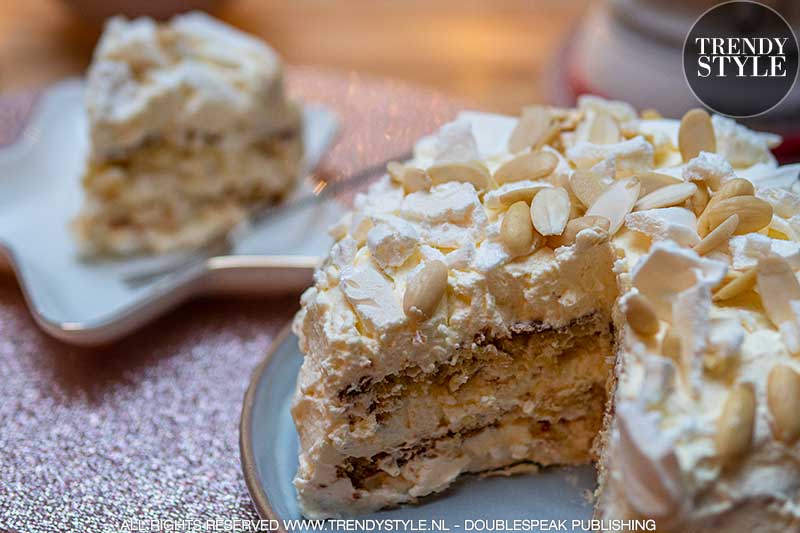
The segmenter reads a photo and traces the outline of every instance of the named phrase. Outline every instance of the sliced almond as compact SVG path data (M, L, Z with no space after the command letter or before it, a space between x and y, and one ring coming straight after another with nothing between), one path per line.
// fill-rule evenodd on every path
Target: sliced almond
M426 320L432 316L438 306L447 287L447 280L448 272L447 267L442 261L434 260L426 263L408 282L403 301L403 308L407 317L414 320Z
M662 339L661 351L663 355L679 362L681 358L681 340L673 328L669 327L666 331Z
M701 151L710 152L716 152L716 142L714 130L709 114L698 107L687 112L681 119L678 135L679 150L685 163L698 155Z
M566 190L560 187L541 190L534 198L531 204L530 211L530 217L533 223L534 228L542 235L546 236L562 234L569 219L571 206L569 196Z
M512 132L508 142L509 152L515 153L538 145L550 128L553 120L551 112L547 107L541 106L528 106L523 109L521 116Z
M772 430L774 437L785 444L793 444L800 436L800 417L798 413L800 406L800 374L787 365L776 365L770 371L767 382L767 403L773 421Z
M445 163L433 166L428 169L428 174L432 180L432 184L436 185L451 181L464 182L473 184L477 190L484 190L488 187L491 177L488 169L483 163L476 161L462 162Z
M710 231L708 220L708 212L715 205L724 200L738 196L754 196L754 185L748 180L740 178L735 178L725 183L708 201L706 207L699 217L697 226L698 232L702 235Z
M769 225L772 219L773 209L768 202L752 196L735 196L715 203L707 208L703 213L704 223L702 228L698 226L698 232L702 238L734 214L739 215L739 223L734 234L741 235L758 231Z
M717 201L736 196L753 196L755 193L754 185L749 180L742 178L734 178L725 182L714 195L715 200Z
M723 406L721 414L717 422L715 441L716 449L723 463L726 464L749 450L752 442L756 408L755 397L752 386L745 384L738 384L732 388Z
M790 265L784 258L777 256L770 256L759 260L756 270L756 285L765 311L769 319L776 327L780 327L782 323L795 318L790 302L800 300L800 285Z
M505 206L510 206L516 202L523 201L529 204L537 193L543 189L553 186L546 182L535 182L528 185L517 187L517 183L505 190L502 188L496 189L487 194L485 198L485 206L495 209Z
M658 189L644 196L635 203L634 210L642 210L655 209L674 206L682 204L696 192L697 188L695 184L687 182L670 185Z
M694 212L695 215L699 217L708 205L710 199L710 195L707 186L702 182L694 182L697 188L694 194L687 201L686 207Z
M646 297L640 293L636 293L629 296L625 299L625 313L626 321L635 332L643 336L649 337L658 333L660 325L658 317L652 305Z
M497 169L493 176L494 180L499 184L524 180L535 180L543 178L551 174L556 168L558 164L558 158L554 153L542 151L522 154L507 162Z
M619 142L621 135L620 127L616 120L609 113L597 110L589 130L589 142L596 144L610 144Z
M558 236L551 237L548 241L548 245L554 249L562 246L566 246L574 244L578 233L583 230L592 227L596 227L608 233L610 226L610 222L606 218L598 216L584 216L569 220L562 234Z
M529 253L534 237L534 231L529 212L529 208L527 203L523 201L519 201L510 206L501 223L500 234L501 239L506 248L513 257L517 257Z
M616 181L602 193L588 209L586 213L587 216L599 216L608 219L610 223L609 235L614 236L623 224L626 215L630 213L637 200L641 186L637 178L629 178Z
M402 183L403 179L403 173L406 167L401 163L394 161L390 161L392 162L387 163L387 172L392 180L398 183Z
M648 108L641 111L640 117L645 120L657 120L663 118L660 112L652 108Z
M728 300L750 290L755 286L756 280L756 267L753 267L727 283L713 294L712 301L719 302Z
M404 170L403 177L403 186L406 194L410 194L414 192L431 190L432 180L426 171L418 168L409 167Z
M676 177L661 173L649 171L637 174L636 175L641 184L640 196L642 197L651 193L658 189L671 185L683 183L681 179Z
M577 169L571 175L569 181L570 188L574 194L583 205L587 207L592 205L597 199L608 187L613 181L612 179L605 180L600 174L589 169Z
M709 252L728 242L731 236L733 236L739 223L739 215L733 214L721 224L708 234L698 243L693 247L694 251L700 255L704 255Z

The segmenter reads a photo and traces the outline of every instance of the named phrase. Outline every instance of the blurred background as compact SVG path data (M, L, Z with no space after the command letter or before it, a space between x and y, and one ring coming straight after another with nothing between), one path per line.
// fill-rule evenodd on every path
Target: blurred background
M0 3L0 94L38 87L85 70L105 18L115 13L146 14L163 18L183 9L202 8L230 23L267 41L282 54L288 64L314 66L405 80L432 88L477 109L512 113L531 101L570 105L578 93L589 92L629 101L640 109L654 107L667 116L678 116L697 103L687 86L682 73L680 55L685 35L699 14L720 1L700 0L245 0L6 0ZM754 127L780 132L789 139L783 148L797 153L800 100L797 89L777 109L749 123ZM793 0L763 0L799 28L800 2Z

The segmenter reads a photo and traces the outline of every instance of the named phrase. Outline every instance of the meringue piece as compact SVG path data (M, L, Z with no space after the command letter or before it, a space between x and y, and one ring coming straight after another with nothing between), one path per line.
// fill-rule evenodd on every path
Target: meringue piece
M682 172L682 176L685 181L703 181L713 190L719 189L727 180L736 177L732 167L724 157L716 153L700 152L699 155L689 160L684 167Z
M629 229L643 233L655 241L666 240L672 240L684 247L692 247L700 241L696 228L697 220L693 212L685 208L679 207L670 207L668 208L654 209L635 212L628 214L625 219L625 224Z
M353 263L355 259L358 248L358 243L352 237L346 236L333 245L330 253L332 264L341 270Z
M789 349L793 354L800 351L800 297L800 285L791 267L787 261L777 256L770 256L759 260L756 272L756 285L765 311L770 320L780 331Z
M670 321L672 317L673 304L679 293L697 284L707 285L713 287L721 281L727 272L727 265L719 261L701 257L691 249L683 248L671 241L657 241L651 247L649 253L634 266L631 275L632 284L649 299L661 319Z
M414 253L419 242L419 235L411 224L396 216L385 216L373 227L369 231L366 238L369 249L377 263L383 268L399 266L404 263L409 256Z
M756 196L768 202L772 205L775 214L784 218L789 218L800 213L800 195L796 194L785 189L774 187L762 187L757 188Z
M707 283L697 283L677 294L672 305L673 332L681 339L681 366L686 380L694 394L698 393L702 385L703 355L705 354L711 329L710 315L711 305L711 292Z
M597 96L584 94L578 97L577 102L577 109L584 111L603 112L607 113L613 117L620 123L635 121L638 117L635 108L626 102L615 100L609 100Z
M652 170L654 163L654 153L652 145L641 136L636 137L618 143L598 145L583 141L577 143L566 151L566 157L579 168L588 168L608 158L615 158L616 164L616 175L617 179L629 176L642 171Z
M711 117L716 138L717 148L717 153L726 158L732 166L737 168L748 167L760 162L771 160L770 148L776 147L783 139L778 135L753 131L731 119L720 115L715 114Z
M474 187L470 184L458 182L448 182L434 187L429 191L418 191L405 197L400 208L401 214L406 218L430 224L444 223L448 222L455 223L464 223L468 221L472 213L481 205Z
M400 301L388 279L374 268L368 265L357 267L348 266L342 272L340 278L340 285L348 302L352 305L360 319L372 330L383 330L403 322L405 317Z
M734 236L729 241L729 247L732 259L732 267L736 270L746 270L756 265L760 259L765 258L771 255L776 255L786 260L794 270L800 270L800 243L780 239L776 239L757 233L752 233L744 235Z
M673 389L676 372L676 367L674 361L670 358L652 354L647 354L644 360L644 375L640 392L640 398L645 406L655 406L661 403Z
M436 139L436 153L435 164L457 163L473 161L480 159L477 143L472 131L472 124L467 120L458 120L442 126Z
M731 369L740 356L741 350L745 336L745 332L738 320L727 318L713 318L711 322L711 328L708 340L709 350L704 359L704 367L711 372L721 373Z
M657 415L644 411L640 404L630 401L622 401L617 404L616 411L618 426L618 457L620 461L620 472L628 501L637 512L645 517L659 519L674 518L682 512L686 496L679 462L672 441L663 435L658 427Z

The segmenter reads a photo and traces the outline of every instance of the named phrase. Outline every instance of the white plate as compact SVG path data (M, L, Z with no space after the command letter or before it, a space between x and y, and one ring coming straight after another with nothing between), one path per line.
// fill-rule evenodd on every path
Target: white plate
M252 499L261 519L282 521L301 518L292 481L297 468L298 440L289 409L298 371L302 362L296 338L287 327L275 340L265 360L255 371L245 397L240 426L240 447L243 472ZM569 520L586 520L592 517L592 507L586 498L587 492L595 489L596 475L591 466L576 468L547 468L536 474L501 477L480 478L476 476L465 476L444 493L423 499L421 504L383 511L358 518L391 519L443 519L451 531L462 531L466 520L532 519L545 520Z
M111 341L127 333L193 294L209 292L297 290L309 284L313 267L318 257L326 254L332 242L325 231L307 231L311 228L325 228L340 217L344 208L335 201L307 204L302 208L284 210L236 238L226 256L199 261L191 268L179 269L176 273L159 276L139 276L185 260L185 256L175 255L154 260L88 262L80 260L68 224L78 211L82 200L80 178L87 146L87 124L83 102L83 83L79 80L66 80L44 91L28 126L17 142L0 150L0 249L16 273L33 316L47 332L65 341L77 344L94 344ZM333 139L338 123L331 112L319 106L305 106L304 111L305 172L315 167ZM286 203L311 194L309 179L304 179Z

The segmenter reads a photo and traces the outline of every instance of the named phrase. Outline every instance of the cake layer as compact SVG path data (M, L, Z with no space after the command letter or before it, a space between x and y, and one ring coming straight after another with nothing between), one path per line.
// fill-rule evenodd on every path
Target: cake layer
M99 163L91 163L84 177L84 185L87 195L84 208L73 224L87 254L105 254L156 253L199 246L216 236L225 233L247 217L250 210L276 200L284 195L297 175L302 151L301 138L294 132L288 132L258 143L233 149L227 148L220 142L197 144L191 147L177 146L167 143L149 143L126 157Z
M485 471L531 461L540 465L588 463L593 440L602 423L610 372L613 334L608 315L597 313L557 329L536 324L518 325L510 337L494 340L481 336L468 348L462 348L448 361L430 372L403 372L369 385L362 383L362 389L343 389L337 400L326 404L310 398L297 399L293 407L293 416L310 427L316 424L328 437L320 441L310 432L301 432L301 446L308 451L295 481L306 514L328 514L337 509L375 509L407 501L447 487L460 473ZM441 468L447 468L447 475L441 478Z
M449 361L426 374L417 370L393 375L360 391L344 390L337 405L347 412L347 422L331 429L330 437L340 453L357 456L373 455L384 449L403 445L423 436L433 437L478 427L520 406L527 414L534 413L538 420L556 421L582 411L583 402L604 388L609 375L612 349L609 316L597 315L576 320L572 325L559 328L547 328L539 324L519 326L511 337L500 339L479 338L471 347L458 350Z

